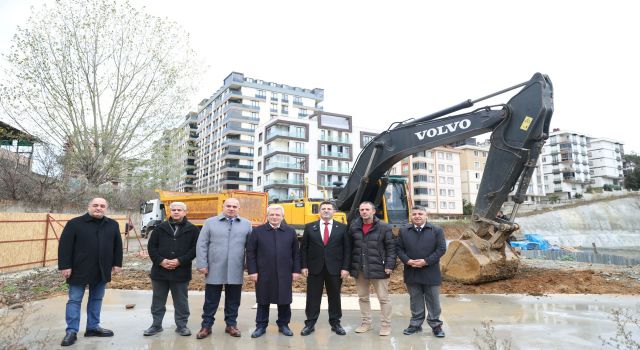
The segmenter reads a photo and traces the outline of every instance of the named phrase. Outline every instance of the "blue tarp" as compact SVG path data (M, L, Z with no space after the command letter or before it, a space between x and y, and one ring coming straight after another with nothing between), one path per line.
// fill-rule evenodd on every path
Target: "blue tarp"
M540 235L534 234L524 234L525 241L511 241L510 243L512 247L516 247L525 250L545 250L550 249L550 244L544 239Z

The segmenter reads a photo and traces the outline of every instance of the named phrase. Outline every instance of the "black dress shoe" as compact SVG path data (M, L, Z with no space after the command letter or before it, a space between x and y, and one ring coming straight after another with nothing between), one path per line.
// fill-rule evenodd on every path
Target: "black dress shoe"
M98 328L89 330L86 330L84 334L85 337L94 337L92 336L101 337L111 337L114 335L113 331L99 327Z
M251 335L252 338L256 338L260 337L266 333L266 328L261 327L257 327Z
M343 327L339 324L336 324L331 326L331 330L337 334L338 335L346 335L346 332Z
M412 326L410 325L409 327L403 330L403 334L407 335L411 335L422 331L422 327L418 326Z
M77 336L76 332L70 332L72 331L68 332L67 332L61 343L61 346L68 346L72 345L76 342L77 338Z
M305 326L301 331L301 333L299 333L303 336L306 336L314 332L315 330L314 326Z
M440 326L433 328L433 334L437 337L441 338L445 337L445 334Z
M293 336L293 333L290 328L286 325L279 327L279 332L286 336Z
M161 326L157 326L153 325L151 326L143 332L143 335L146 336L152 336L163 331L163 329Z
M182 336L191 336L192 333L191 333L190 329L185 326L186 327L180 327L176 328L175 332Z

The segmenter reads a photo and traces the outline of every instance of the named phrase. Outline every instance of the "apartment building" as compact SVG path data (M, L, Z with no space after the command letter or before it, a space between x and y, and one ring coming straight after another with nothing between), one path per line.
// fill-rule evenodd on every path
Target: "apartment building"
M154 142L152 147L153 153L149 167L151 178L148 180L153 183L157 187L168 190L184 192L194 192L195 168L195 158L197 147L197 113L191 112L186 115L184 119L178 127L165 130L160 138Z
M371 140L377 133L353 126L352 116L321 111L308 116L308 118L296 118L281 116L266 121L260 124L256 132L257 136L256 153L253 161L256 165L253 185L255 190L268 192L270 199L284 200L304 197L305 188L309 191L307 196L311 198L331 198L333 190L339 183L346 184L352 166L363 146Z
M265 125L270 121L283 118L294 123L286 127L290 136L272 137L285 132L285 127L270 129L270 141L275 140L280 142L272 145L270 151L278 158L269 157L271 169L278 163L286 167L294 165L284 164L292 162L298 164L294 170L301 170L301 166L308 163L308 159L301 154L295 143L303 141L308 137L308 130L303 127L299 130L295 128L296 121L306 125L310 115L322 111L322 102L324 98L324 89L307 89L245 77L243 73L233 72L225 78L222 86L208 99L201 102L198 109L198 137L195 163L196 167L195 187L197 191L208 193L231 189L250 190L257 190L254 172L258 167L254 160L260 156L256 153L256 144L261 141L256 141L256 130L259 125ZM285 143L281 140L292 140L291 148L293 152L285 152L281 149ZM288 153L296 159L282 158L283 153ZM274 149L280 149L276 154Z
M542 151L541 160L542 158L545 185L544 185L546 193L553 193L563 198L572 198L578 193L584 193L588 187L592 185L592 181L589 168L588 147L589 137L584 134L572 131L562 131L558 129L554 129L549 138Z
M460 162L460 151L456 149L447 147L438 147L433 149L416 153L404 159L401 163L402 175L407 176L414 205L425 206L429 214L463 214Z
M477 197L478 192L485 168L490 149L490 145L487 140L483 143L468 142L455 148L461 151L460 158L462 197L465 200L474 205ZM533 203L541 201L546 195L544 184L543 169L541 160L539 157L537 166L534 170L531 180L527 189L525 201ZM511 193L510 200L517 189L517 184Z
M624 180L623 165L624 148L622 142L605 138L590 138L588 141L588 154L589 172L591 177L591 181L594 187L602 187L605 185L622 186Z

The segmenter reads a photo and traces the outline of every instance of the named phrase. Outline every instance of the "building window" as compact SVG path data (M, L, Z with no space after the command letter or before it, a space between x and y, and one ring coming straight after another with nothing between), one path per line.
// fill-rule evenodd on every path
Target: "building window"
M455 202L449 202L449 209L455 209Z
M254 107L259 107L259 105L258 101L252 100L251 102L251 106Z
M439 191L439 195L442 196L446 196L447 194L447 190L445 189L440 189Z
M279 93L275 92L273 92L272 95L271 100L273 101L277 101L279 96Z
M448 196L450 197L454 197L455 195L455 191L451 189L449 190L448 191Z
M445 155L446 155L446 159L448 160L452 160L453 158L453 154L449 152L446 152Z
M422 169L426 169L427 165L425 162L414 162L413 165L413 169L416 170Z
M441 152L437 152L438 159L442 159L440 160L444 159L444 154Z
M262 154L262 147L259 147L258 150L258 156L261 156Z
M293 103L294 104L298 105L302 105L302 101L300 97L298 96L294 96Z
M266 94L265 90L258 90L256 94L256 97L259 98L266 98Z
M440 172L444 172L445 170L445 165L443 164L439 164L438 167L438 171Z
M453 173L454 169L453 171L453 166L451 165L447 165L447 172L452 173Z
M258 162L257 166L257 170L260 171L262 170L262 162Z
M261 142L263 139L263 134L261 133L259 133L258 141Z
M478 179L480 179L480 173L478 172L475 173L475 178Z
M474 162L474 167L476 168L480 168L480 162L476 162L478 161Z
M288 106L286 105L282 105L281 112L281 113L286 114L288 114Z
M454 178L452 177L447 177L447 184L453 185L454 183Z
M443 201L441 201L440 204L440 208L442 209L446 209L447 207L447 202Z
M257 186L261 186L261 178L259 175L257 178Z
M446 180L444 176L440 176L439 179L439 183L441 184L445 184L446 182Z

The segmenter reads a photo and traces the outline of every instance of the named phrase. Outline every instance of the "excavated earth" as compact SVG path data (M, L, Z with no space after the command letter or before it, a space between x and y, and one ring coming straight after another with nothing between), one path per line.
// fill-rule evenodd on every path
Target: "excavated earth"
M442 285L442 293L451 295L464 294L526 294L538 296L548 294L615 294L636 295L640 294L640 266L622 266L582 263L570 261L557 261L534 259L522 259L519 271L514 278L475 285L468 285L452 282L444 281ZM42 299L66 293L66 285L54 266L15 273L0 275L0 307L19 305L25 302ZM138 290L151 290L149 275L151 263L149 257L139 253L130 253L125 256L124 270L119 274L115 275L108 288ZM400 263L391 276L390 289L391 293L407 293L402 276L402 267ZM190 284L190 290L204 290L204 279L202 275L194 271L194 277ZM353 278L346 278L342 290L344 294L356 294L355 285ZM305 292L306 283L304 278L294 282L293 292ZM453 238L461 233L461 229L453 227L447 230L447 238ZM246 275L243 291L254 291L254 284Z

